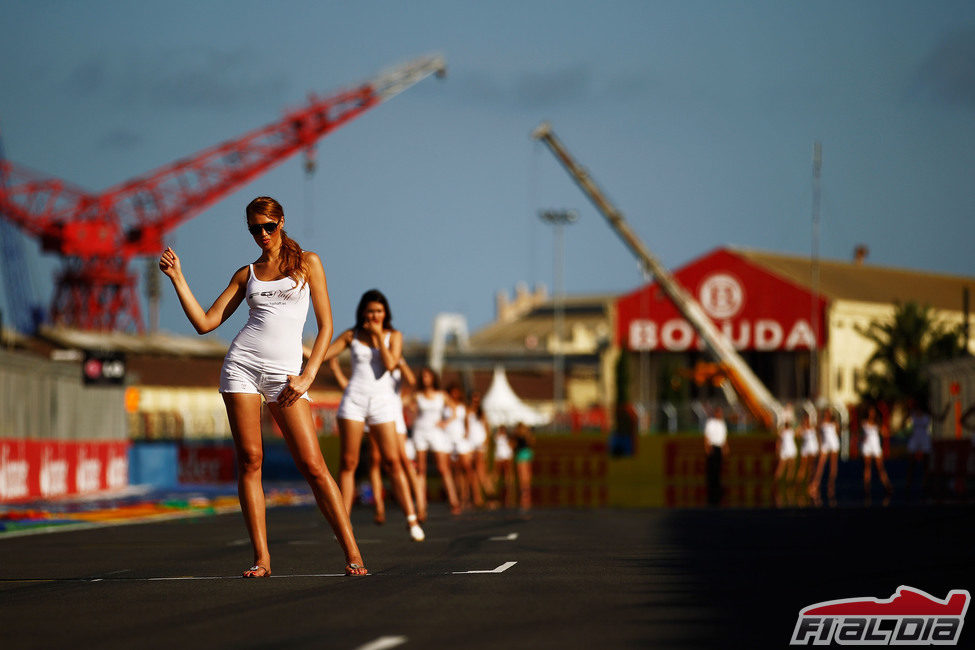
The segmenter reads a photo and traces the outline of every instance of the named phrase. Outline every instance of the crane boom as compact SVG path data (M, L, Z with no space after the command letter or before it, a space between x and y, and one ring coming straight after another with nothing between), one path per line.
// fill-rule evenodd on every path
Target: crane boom
M660 263L628 225L622 213L609 201L584 168L578 165L554 133L549 123L543 121L532 133L532 137L545 143L586 195L648 272L652 274L663 291L695 329L709 351L718 361L738 394L749 409L766 428L773 430L783 411L782 407L724 336L718 330L697 301L680 285L669 271Z
M444 76L446 70L444 58L436 54L396 66L361 84L321 98L311 97L306 105L288 112L275 122L95 194L1 159L0 171L7 182L0 187L0 216L40 239L43 250L61 255L65 265L58 277L52 308L52 322L88 329L142 329L135 275L128 271L128 262L135 256L161 253L165 233L195 216L220 199L301 150L310 150L317 140L430 75Z

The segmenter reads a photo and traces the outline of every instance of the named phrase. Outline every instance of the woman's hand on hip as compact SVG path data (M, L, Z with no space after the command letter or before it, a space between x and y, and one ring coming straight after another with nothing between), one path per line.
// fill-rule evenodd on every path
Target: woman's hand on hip
M282 406L290 406L296 403L307 391L311 386L312 380L299 376L289 375L286 387L282 390L277 399L278 404Z

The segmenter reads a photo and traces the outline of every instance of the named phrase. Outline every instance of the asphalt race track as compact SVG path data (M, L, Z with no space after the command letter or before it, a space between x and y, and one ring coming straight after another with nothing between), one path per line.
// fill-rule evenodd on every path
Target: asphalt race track
M373 525L369 510L356 508L352 518L370 576L359 578L342 577L343 558L323 519L308 505L268 510L274 577L247 581L238 577L252 560L242 521L237 513L159 522L0 538L0 643L5 648L247 648L251 647L364 648L512 648L787 647L800 609L820 601L854 597L888 598L899 585L910 585L943 599L950 589L975 590L975 507L959 505L785 510L537 510L525 517L510 511L477 512L455 518L435 508L426 526L427 542L410 542L400 513L392 508L386 526ZM964 629L958 646L970 648L975 631Z

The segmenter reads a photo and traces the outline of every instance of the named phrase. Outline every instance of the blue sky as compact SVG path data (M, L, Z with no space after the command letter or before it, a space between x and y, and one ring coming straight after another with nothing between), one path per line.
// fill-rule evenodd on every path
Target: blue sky
M802 255L810 252L812 142L823 142L822 256L846 260L859 242L870 246L869 263L973 276L972 218L975 213L975 3L967 2L356 2L63 2L7 0L0 8L5 37L0 44L0 127L9 159L97 191L275 120L313 91L320 94L370 78L385 67L432 51L445 54L449 70L447 80L428 79L319 142L317 175L306 181L299 157L289 160L170 233L192 288L206 305L224 288L233 270L257 256L243 225L242 206L260 193L277 197L285 207L289 233L324 258L337 330L350 324L358 296L375 286L388 293L397 326L410 338L428 339L437 312L462 312L474 330L494 318L494 294L523 282L552 284L552 232L536 218L540 208L575 208L581 218L566 231L566 289L571 293L625 292L641 283L635 261L555 161L529 134L544 118L628 218L632 226L666 265L675 267L726 244ZM46 303L56 263L27 242L37 289ZM180 333L192 332L167 285L162 306L161 328ZM217 335L229 341L245 318L243 309Z

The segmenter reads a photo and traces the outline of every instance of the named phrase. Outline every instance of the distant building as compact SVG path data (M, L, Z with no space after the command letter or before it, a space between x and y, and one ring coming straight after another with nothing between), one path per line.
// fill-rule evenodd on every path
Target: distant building
M874 344L857 332L873 321L891 319L897 304L912 301L933 308L936 317L954 325L963 322L963 291L975 289L975 278L971 278L867 265L861 258L853 262L823 260L814 265L810 258L739 249L719 248L679 268L674 275L702 306L775 396L782 400L821 399L838 405L857 402L857 389ZM631 356L647 352L650 376L658 379L669 360L691 364L701 355L696 335L654 282L620 298L617 304L616 343Z
M698 301L774 395L784 402L814 399L839 406L855 403L866 363L873 350L872 343L857 332L872 321L890 319L898 303L913 301L933 308L936 317L954 325L963 321L963 291L975 289L975 278L865 265L865 248L856 261L821 260L815 265L810 258L731 248L718 248L674 270L675 277ZM497 298L497 320L470 335L470 351L455 350L447 355L447 368L456 369L467 363L482 370L499 363L505 365L515 387L520 373L544 373L549 383L555 352L565 355L567 406L582 409L595 403L609 410L616 406L618 361L623 354L628 384L623 390L629 401L653 409L663 402L720 398L720 390L710 384L697 385L691 371L698 361L709 361L695 332L654 282L624 295L567 296L564 300L564 341L555 336L555 302L542 291L520 286L512 299L503 291ZM552 403L550 383L537 393L522 398Z

